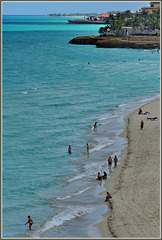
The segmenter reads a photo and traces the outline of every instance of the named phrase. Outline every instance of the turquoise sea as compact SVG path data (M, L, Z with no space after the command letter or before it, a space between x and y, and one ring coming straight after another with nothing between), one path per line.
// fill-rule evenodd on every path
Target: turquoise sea
M2 140L3 151L2 156L2 237L15 238L39 237L43 238L72 237L101 237L100 230L93 225L102 219L102 214L106 212L109 206L103 204L105 197L98 194L104 190L104 180L101 185L95 180L98 172L108 171L107 164L108 155L119 156L126 143L125 139L118 136L124 129L124 116L142 105L160 97L160 56L156 49L152 50L97 48L93 45L73 45L68 43L73 37L89 35L98 35L98 30L101 25L71 25L67 24L69 17L24 16L3 16L2 43L2 129L3 133ZM28 214L32 217L34 224L31 232L26 225ZM90 155L86 155L86 143L90 144ZM67 154L68 145L72 145L72 155ZM93 131L93 124L97 121L97 131Z

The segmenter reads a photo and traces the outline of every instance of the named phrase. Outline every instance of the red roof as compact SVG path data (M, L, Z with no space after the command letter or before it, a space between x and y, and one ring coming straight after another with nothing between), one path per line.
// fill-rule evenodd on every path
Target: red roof
M109 17L109 14L103 14L100 16L105 17Z

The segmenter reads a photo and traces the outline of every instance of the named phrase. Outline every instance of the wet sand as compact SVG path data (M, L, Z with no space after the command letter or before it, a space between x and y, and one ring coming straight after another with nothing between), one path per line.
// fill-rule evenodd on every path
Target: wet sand
M107 213L104 214L104 220L97 224L102 234L102 237L107 237L111 238L115 237L122 238L160 238L160 167L160 100L155 101L141 107L144 112L151 112L147 115L139 115L137 110L125 117L126 127L121 136L127 138L127 145L120 155L120 164L110 174L110 178L106 180L105 185L106 191L102 193L104 202L107 190L113 195L111 200L113 209L111 209L109 203L103 203L108 205L109 209ZM153 121L147 120L147 117L158 117L158 120ZM142 131L140 128L140 123L142 119L144 122L144 127Z

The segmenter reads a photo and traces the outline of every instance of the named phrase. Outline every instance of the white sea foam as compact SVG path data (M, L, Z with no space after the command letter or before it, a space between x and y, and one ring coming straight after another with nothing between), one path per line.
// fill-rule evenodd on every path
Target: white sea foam
M98 142L98 143L94 148L90 149L90 153L94 152L95 151L99 151L104 148L110 146L115 143L115 140L111 140L108 138L101 138L103 139L99 139Z
M68 183L78 180L79 180L88 176L93 176L94 178L94 174L95 174L99 171L101 171L104 166L106 162L106 160L103 160L105 161L95 162L89 163L84 166L85 171L82 173L75 176L68 180ZM84 191L86 191L89 189L87 188L88 189Z
M108 119L112 119L116 117L115 112L114 115L110 115L110 113L108 116L101 118L99 118L99 121L103 121ZM103 124L103 123L102 122L102 124Z
M82 217L83 215L88 214L96 211L95 206L89 206L85 207L79 206L71 206L73 207L69 207L65 210L61 212L53 217L48 221L38 230L34 233L32 237L34 237L39 238L41 234L56 226L58 226L62 225L67 221L69 221L73 219Z
M28 92L20 92L23 94L28 94Z
M86 173L87 171L89 175L94 175L94 173L98 172L96 171L101 171L101 170L105 164L106 162L106 160L102 161L100 161L89 163L84 166Z
M73 181L81 179L85 177L87 173L83 172L85 173L82 173L73 177L67 181L69 183Z
M85 192L91 189L93 187L89 187L87 188L79 191L79 192L69 195L58 197L55 199L59 200L70 199L68 198L74 197L80 195Z

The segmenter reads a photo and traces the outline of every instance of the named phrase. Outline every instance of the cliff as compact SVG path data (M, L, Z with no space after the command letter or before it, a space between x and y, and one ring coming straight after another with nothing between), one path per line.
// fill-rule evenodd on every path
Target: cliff
M131 37L130 41L129 39L127 39L125 40L120 37L108 36L83 36L85 37L80 37L74 38L70 41L68 42L71 44L77 44L88 45L86 44L92 45L96 45L96 47L105 48L126 48L149 49L160 48L160 37L137 37Z

